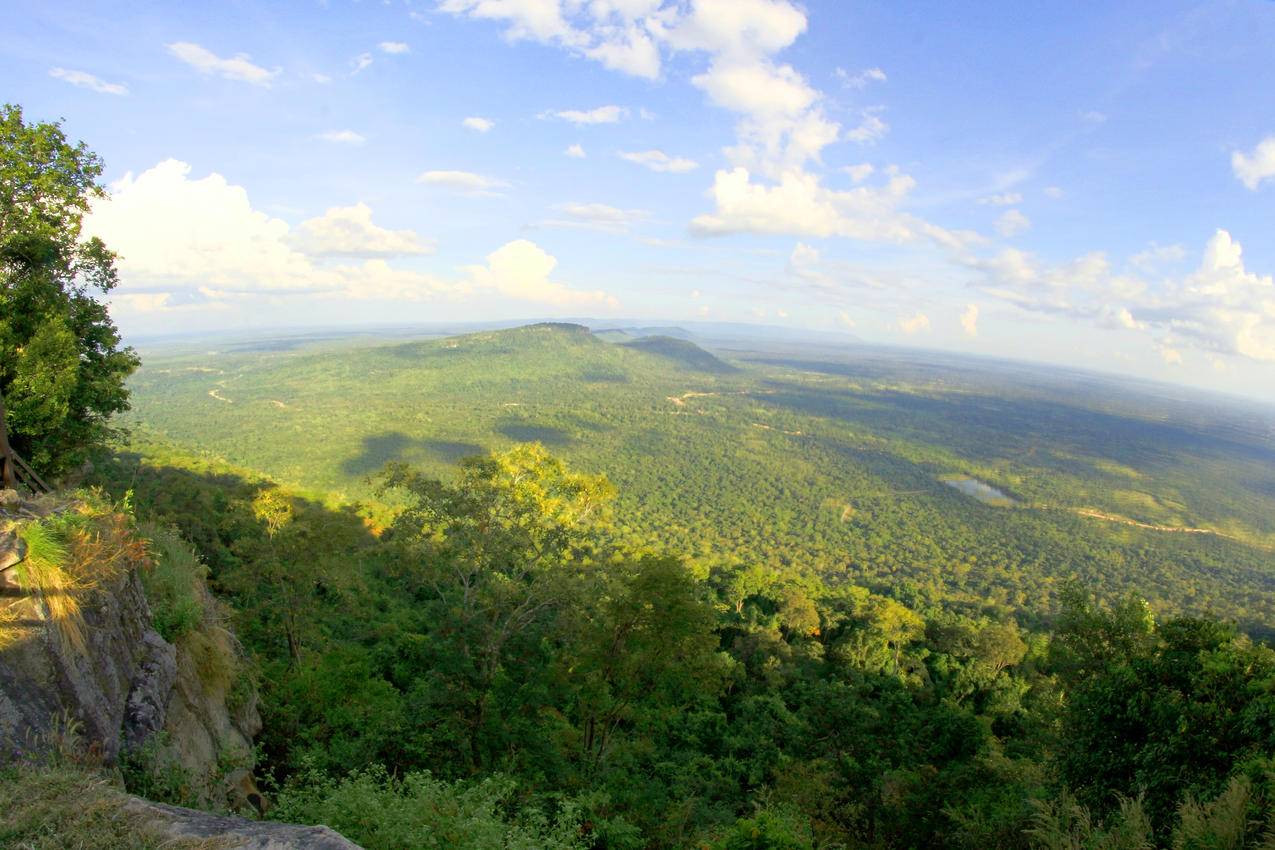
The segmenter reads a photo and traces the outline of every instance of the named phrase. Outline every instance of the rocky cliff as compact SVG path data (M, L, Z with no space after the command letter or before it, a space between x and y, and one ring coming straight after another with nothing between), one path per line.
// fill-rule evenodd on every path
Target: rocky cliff
M121 765L134 772L162 769L167 777L179 773L187 800L218 809L264 808L251 776L252 739L260 729L255 690L247 679L238 646L198 572L182 590L188 620L170 642L157 629L143 579L155 566L149 547L124 515L110 506L77 499L22 500L12 491L0 491L0 762L39 762L51 752L74 746L79 758L110 768ZM119 804L166 836L195 838L217 835L232 841L225 846L258 848L355 847L331 831L227 818L119 795Z

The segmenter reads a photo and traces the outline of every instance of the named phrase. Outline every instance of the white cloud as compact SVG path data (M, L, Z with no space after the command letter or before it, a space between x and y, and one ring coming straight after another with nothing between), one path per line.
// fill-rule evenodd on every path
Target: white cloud
M462 123L464 127L480 133L486 133L495 127L495 121L482 117L475 116L465 117Z
M49 70L49 75L75 86L89 89L97 93L121 96L129 94L128 88L124 84L109 83L85 71L67 69L59 67L55 67Z
M960 324L965 334L970 337L978 337L978 323L980 312L978 305L969 303L960 318Z
M291 236L291 244L304 253L315 256L344 256L363 257L428 254L434 252L434 244L422 242L413 230L388 230L373 223L371 209L362 202L350 207L336 207L328 209L323 216L303 221Z
M579 144L572 144L565 149L564 153L567 157L582 159L587 157L586 153L583 147Z
M1232 154L1231 162L1234 174L1248 189L1256 191L1261 183L1269 179L1275 179L1275 134L1260 142L1250 153L1237 151Z
M352 130L346 129L342 130L332 130L326 131L318 135L318 138L324 141L340 144L357 145L363 144L366 140L364 136Z
M195 284L220 289L308 289L325 285L308 259L287 244L288 224L251 208L246 191L214 173L198 180L189 179L190 165L169 159L135 177L130 173L110 186L111 199L95 203L85 229L101 238L120 255L121 276L126 284L156 285L171 282L187 287Z
M438 5L439 10L458 15L467 15L475 18L499 21L507 24L506 36L510 41L533 40L545 43L557 42L566 46L579 47L583 45L583 34L576 31L565 20L558 0L441 0Z
M378 48L381 52L391 55L400 55L410 53L410 47L407 43L390 41L384 41L379 43Z
M555 205L553 209L564 217L541 222L542 225L552 227L576 227L618 233L627 231L631 225L649 216L648 211L635 209L623 209L600 203L585 203L574 202Z
M1158 347L1158 352L1165 363L1170 366L1183 364L1183 357L1180 351L1167 344L1163 344Z
M1012 237L1031 228L1031 220L1018 209L1010 209L997 218L994 227L1002 237Z
M350 61L351 75L357 75L373 64L374 58L371 53L366 52L357 56Z
M872 67L855 74L849 72L841 68L836 69L835 74L847 87L860 90L866 88L871 82L887 82L887 75L880 67Z
M857 327L857 324L847 311L840 311L838 315L838 321L840 325L848 329L853 329Z
M332 77L327 74L316 72L311 74L311 78L313 82L323 85L331 83Z
M1152 243L1148 248L1132 256L1129 261L1131 266L1143 272L1153 272L1164 266L1178 263L1186 259L1187 254L1183 246L1177 244L1164 246Z
M661 67L660 47L641 25L631 23L625 26L606 28L600 42L584 50L585 55L600 62L607 68L650 80L658 78Z
M1043 191L1046 196L1052 199L1061 199L1065 194L1064 190L1060 187L1056 186L1048 186Z
M1095 125L1101 124L1106 122L1108 117L1105 113L1095 110L1090 110L1081 114L1081 120L1088 124Z
M457 170L430 170L422 173L416 178L416 182L469 194L480 195L490 195L497 194L499 190L510 186L507 182L493 177Z
M680 173L685 173L698 168L698 163L690 159L679 157L672 157L660 150L649 150L638 152L619 152L618 156L625 160L645 167L655 172Z
M533 242L522 238L508 243L487 256L485 266L471 266L464 269L475 287L492 289L508 297L558 305L576 305L597 304L616 307L617 300L601 290L583 291L574 289L550 279L558 261Z
M875 172L874 166L869 163L862 163L856 165L848 166L841 169L856 183L861 183L869 177Z
M877 106L863 111L860 124L848 131L826 114L824 95L793 67L777 58L808 29L807 13L792 0L440 0L439 9L456 15L503 22L506 39L530 39L553 45L628 74L650 78L658 77L662 55L700 54L707 64L690 79L712 104L736 114L735 143L723 151L734 169L717 173L711 193L718 209L695 219L691 227L702 234L756 230L804 235L868 233L907 242L919 232L951 245L967 241L969 234L954 234L897 210L889 192L875 189L863 197L830 191L807 169L829 145L848 140L866 144L880 139L889 129ZM579 124L614 122L625 116L625 110L612 106L587 111L575 110L542 113ZM874 225L865 206L889 206L888 221ZM881 83L887 75L877 67L849 78ZM794 199L802 205L796 212L781 205ZM870 171L851 172L857 182L867 179Z
M429 249L410 231L391 231L372 224L372 212L364 205L333 209L290 232L287 223L253 208L245 190L215 173L199 179L190 179L190 165L169 159L136 176L129 174L110 186L110 197L96 202L85 224L85 236L99 236L119 254L120 287L112 293L112 303L125 312L155 314L233 309L235 303L294 297L408 301L451 299L488 292L553 305L576 304L615 306L615 299L601 291L579 291L549 279L557 260L527 240L511 241L488 256L486 264L463 267L457 275L444 277L392 266L381 257L391 254L420 253ZM377 257L343 265L320 261L320 253Z
M919 312L914 315L900 318L898 324L900 330L905 334L912 335L930 330L931 324L929 317L923 313Z
M984 276L980 286L985 292L1027 310L1089 320L1098 326L1172 335L1173 339L1209 352L1240 356L1263 362L1275 362L1275 279L1248 271L1243 265L1241 246L1224 230L1218 230L1206 245L1199 267L1187 275L1151 283L1134 275L1116 273L1103 253L1091 253L1061 265L1049 265L1022 251L1007 249L991 259L965 261Z
M889 125L879 117L877 108L862 111L860 124L846 133L846 139L857 143L865 144L877 141L885 136L889 129Z
M911 177L891 170L886 184L878 186L863 186L843 191L825 189L814 175L800 171L787 172L774 186L754 182L746 168L716 172L712 194L716 207L715 213L698 216L692 222L692 230L702 236L746 232L824 237L838 236L869 241L905 243L928 239L950 248L961 248L977 240L973 234L948 231L902 212L898 208L916 184Z
M543 117L556 117L579 126L586 125L617 123L627 115L627 109L614 105L606 105L590 110L568 110L554 111L547 113Z
M205 74L215 75L231 80L245 82L267 88L279 73L281 69L268 70L253 63L247 54L238 54L231 58L222 58L198 44L190 42L176 42L167 45L168 51L177 58Z
M995 194L983 197L978 200L978 203L982 205L1001 206L1012 206L1021 203L1023 197L1021 193L1013 192L1004 192L1006 193Z

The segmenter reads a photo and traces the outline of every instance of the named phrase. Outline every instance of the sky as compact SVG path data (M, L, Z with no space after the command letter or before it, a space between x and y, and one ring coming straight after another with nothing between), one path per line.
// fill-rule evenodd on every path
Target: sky
M749 322L845 333L863 341L1005 357L1114 372L1275 401L1275 1L1218 2L858 2L850 0L388 0L384 2L0 2L0 97L22 105L29 120L57 120L104 158L109 198L97 202L85 226L121 256L111 313L128 336L206 330L566 317Z

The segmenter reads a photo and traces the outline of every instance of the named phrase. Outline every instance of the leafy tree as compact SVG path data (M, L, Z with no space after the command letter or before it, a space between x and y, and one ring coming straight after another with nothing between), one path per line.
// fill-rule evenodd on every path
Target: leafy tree
M445 662L431 666L435 693L450 702L458 700L469 743L467 755L474 769L487 763L482 741L491 719L494 692L515 658L524 677L530 660L538 655L536 635L552 625L556 610L570 604L581 572L590 565L596 546L595 531L605 523L613 490L604 478L574 474L538 444L524 444L499 455L462 460L460 481L449 485L402 466L391 468L384 483L409 503L389 529L393 540L400 546L408 565L405 576L432 610L434 631L445 650Z
M121 348L121 339L100 296L113 289L117 281L113 255L99 238L82 239L82 221L93 200L106 195L98 180L102 172L102 161L82 143L71 145L58 123L26 123L20 106L0 106L0 393L5 399L12 446L38 469L55 475L79 464L109 435L108 417L129 407L124 381L140 362L130 348Z

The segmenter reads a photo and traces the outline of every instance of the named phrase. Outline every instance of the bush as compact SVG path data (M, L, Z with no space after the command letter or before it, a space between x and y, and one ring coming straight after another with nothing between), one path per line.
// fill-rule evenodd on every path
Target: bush
M784 810L763 809L750 818L741 818L712 846L714 850L811 850L813 845L810 829L805 820L794 813Z
M400 778L391 776L380 766L354 772L342 779L334 779L311 769L292 779L278 796L270 818L280 821L328 826L369 850L584 850L589 844L581 827L578 809L573 803L563 804L553 818L532 807L510 814L515 783L502 778L489 778L473 783L451 783L436 779L426 772L410 772Z
M153 626L165 640L174 643L181 637L197 629L203 620L204 607L200 588L207 571L191 548L174 529L154 527L144 530L150 541L150 550L154 561L153 568L142 575L145 591L151 609Z

